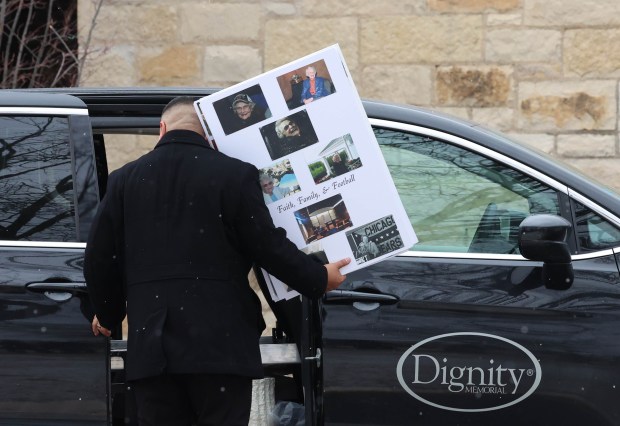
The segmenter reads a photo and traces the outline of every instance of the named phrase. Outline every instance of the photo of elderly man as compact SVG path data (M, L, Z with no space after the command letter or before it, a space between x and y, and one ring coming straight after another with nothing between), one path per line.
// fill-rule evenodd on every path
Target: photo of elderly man
M271 124L261 128L262 135L270 155L272 159L276 159L305 148L318 142L318 138L306 111L301 111L297 113L280 119Z
M305 72L307 79L303 81L303 85L301 97L301 100L305 105L315 100L331 94L330 90L327 87L325 79L317 76L317 70L313 65L306 68Z
M285 73L277 77L277 82L288 107L291 110L311 103L317 100L328 96L336 92L336 90L330 73L324 60L319 60L312 63L304 64L304 66L289 70Z

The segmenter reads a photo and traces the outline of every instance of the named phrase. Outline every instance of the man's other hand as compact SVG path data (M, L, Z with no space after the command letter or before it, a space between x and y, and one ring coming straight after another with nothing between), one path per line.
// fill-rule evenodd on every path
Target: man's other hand
M111 337L111 331L101 325L98 320L96 316L94 316L91 326L94 335L97 336L100 334L102 334L107 337Z
M328 279L327 283L326 292L333 290L340 286L346 279L346 275L342 275L339 269L347 265L351 262L351 258L345 258L335 262L329 263L324 265L327 270L328 274Z

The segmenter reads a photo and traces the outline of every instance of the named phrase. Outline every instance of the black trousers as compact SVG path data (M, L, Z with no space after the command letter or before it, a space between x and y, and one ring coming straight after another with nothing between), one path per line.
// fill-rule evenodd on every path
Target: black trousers
M139 426L181 426L198 425L202 426L211 425L247 426L249 421L252 395L252 378L229 375L203 374L170 374L133 381L130 385L135 396Z

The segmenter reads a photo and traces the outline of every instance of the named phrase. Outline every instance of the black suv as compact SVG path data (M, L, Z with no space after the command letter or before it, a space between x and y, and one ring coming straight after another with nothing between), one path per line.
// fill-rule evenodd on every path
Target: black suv
M420 242L399 256L350 274L342 287L315 303L272 304L282 323L297 326L295 356L274 360L264 351L268 374L276 376L276 398L288 398L306 406L306 424L461 425L619 425L620 337L620 197L538 153L472 123L418 108L367 101L363 103L393 178ZM156 138L161 110L176 95L206 96L209 90L139 89L87 89L3 91L0 95L0 395L0 424L22 425L123 424L130 418L122 371L124 343L119 329L112 340L92 337L89 324L92 317L82 273L84 242L97 206L107 187L106 138L112 134L146 134ZM293 344L277 329L264 345ZM283 391L292 382L304 392Z

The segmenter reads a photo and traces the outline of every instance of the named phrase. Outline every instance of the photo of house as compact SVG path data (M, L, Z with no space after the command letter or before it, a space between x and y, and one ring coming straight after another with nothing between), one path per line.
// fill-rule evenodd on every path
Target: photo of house
M314 181L317 184L349 172L362 166L362 162L356 149L350 134L345 134L329 142L319 154L320 158L314 161L308 165Z

